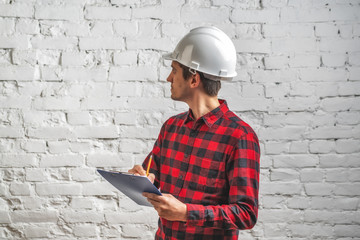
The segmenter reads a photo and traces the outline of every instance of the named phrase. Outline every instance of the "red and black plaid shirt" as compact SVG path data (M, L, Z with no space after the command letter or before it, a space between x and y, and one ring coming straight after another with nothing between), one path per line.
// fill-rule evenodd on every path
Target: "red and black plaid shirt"
M225 101L220 99L220 106L202 117L195 121L191 111L174 116L167 120L162 127L160 133L152 151L153 159L150 172L156 175L155 185L160 188L162 192L171 194L187 205L187 222L168 221L164 219L159 219L159 227L155 239L238 239L238 229L250 229L256 224L258 208L259 167L260 150L257 136L251 127L229 110ZM150 154L143 163L143 167L146 168Z

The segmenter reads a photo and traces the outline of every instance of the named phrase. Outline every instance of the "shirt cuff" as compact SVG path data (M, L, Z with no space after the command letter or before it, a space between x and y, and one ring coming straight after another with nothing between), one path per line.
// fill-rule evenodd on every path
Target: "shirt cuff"
M187 225L191 225L196 226L194 225L201 226L202 226L204 222L205 217L204 214L204 206L195 204L186 204L187 206Z

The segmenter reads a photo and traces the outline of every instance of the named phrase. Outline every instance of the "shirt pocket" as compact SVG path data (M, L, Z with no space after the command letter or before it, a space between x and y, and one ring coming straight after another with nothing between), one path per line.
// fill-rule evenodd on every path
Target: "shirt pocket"
M189 190L197 191L201 191L207 193L213 193L223 184L224 180L224 167L222 162L220 162L204 158L195 157L193 161L190 165L188 173L189 177L187 177L188 181L187 185Z

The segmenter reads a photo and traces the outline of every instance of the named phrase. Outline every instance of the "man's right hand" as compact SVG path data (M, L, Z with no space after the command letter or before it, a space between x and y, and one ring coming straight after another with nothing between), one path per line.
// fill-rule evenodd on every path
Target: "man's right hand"
M146 172L144 168L140 165L135 165L132 169L128 170L128 174L129 173L140 176L146 176ZM147 176L152 183L154 183L155 177L155 175L151 173L150 172L148 176Z

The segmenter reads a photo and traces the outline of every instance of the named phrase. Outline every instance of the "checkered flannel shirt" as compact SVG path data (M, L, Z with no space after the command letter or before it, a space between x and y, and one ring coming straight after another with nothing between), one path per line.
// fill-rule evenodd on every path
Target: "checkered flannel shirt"
M257 136L251 127L229 110L225 100L220 100L220 106L202 117L195 121L191 111L186 112L172 117L165 122L155 143L152 151L142 164L145 169L148 163L150 154L154 154L150 172L156 174L155 185L160 188L162 192L171 194L187 205L187 222L168 221L165 219L159 218L159 227L156 234L155 239L238 239L238 229L251 229L257 222L259 177L259 167L260 150Z

